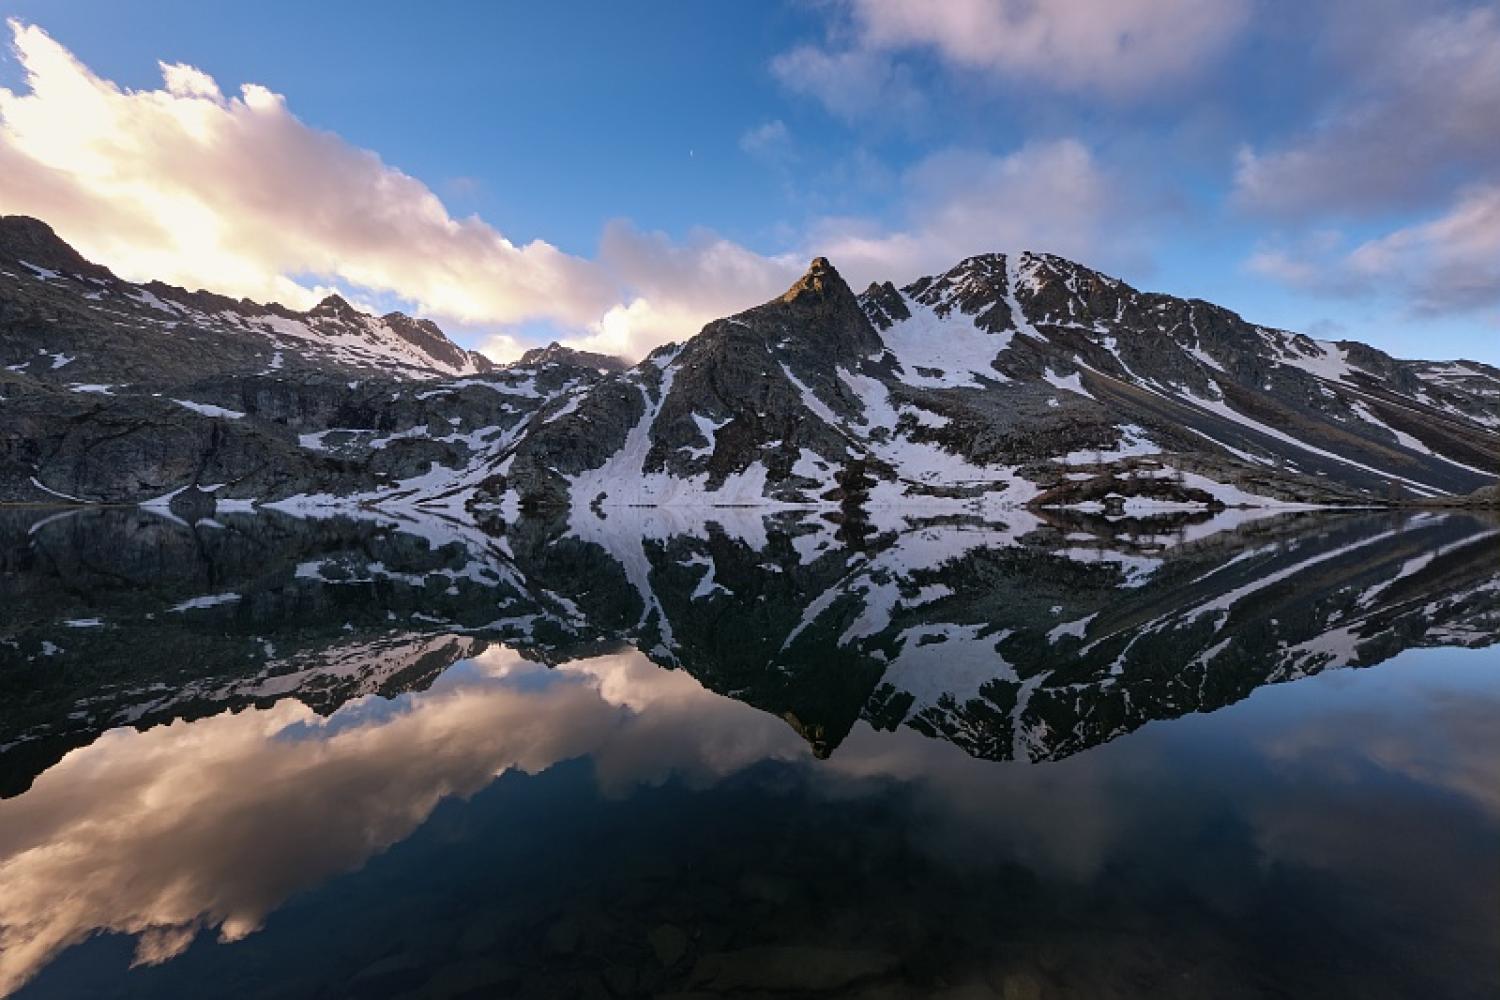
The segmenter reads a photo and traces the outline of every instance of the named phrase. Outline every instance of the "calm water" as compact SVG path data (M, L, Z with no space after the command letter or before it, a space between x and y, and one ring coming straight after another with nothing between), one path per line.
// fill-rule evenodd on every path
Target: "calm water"
M1500 988L1500 652L1500 522L1467 516L1363 514L1279 517L1242 524L1182 520L838 525L720 510L691 520L653 510L480 529L450 523L228 515L193 526L141 511L0 511L0 993L28 997L763 997L1496 997Z

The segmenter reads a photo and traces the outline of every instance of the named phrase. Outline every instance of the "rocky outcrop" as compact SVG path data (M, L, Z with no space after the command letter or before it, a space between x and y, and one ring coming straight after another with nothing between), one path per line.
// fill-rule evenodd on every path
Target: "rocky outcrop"
M571 504L845 504L852 466L871 479L867 503L992 511L1017 504L1096 503L1216 507L1296 503L1361 504L1430 500L1469 492L1500 469L1500 374L1479 365L1400 362L1363 345L1330 343L1256 326L1212 304L1146 293L1055 256L987 254L901 288L878 283L856 298L828 261L819 258L787 293L757 308L711 323L683 346L662 351L516 442L508 472L481 501L530 507ZM1137 466L1145 455L1156 464L1149 474Z
M983 254L901 287L877 282L858 297L823 257L775 300L709 324L684 344L661 348L636 366L552 343L501 369L451 343L434 324L396 313L374 318L334 295L304 313L155 284L131 285L82 259L36 220L8 219L0 230L0 500L144 501L193 486L221 500L428 504L503 521L526 509L631 506L816 506L861 524L870 510L909 508L988 516L1015 506L1185 507L1445 503L1491 483L1500 471L1500 371L1474 362L1406 362L1352 341L1332 343L1255 325L1214 304L1145 292L1055 255Z
M158 384L184 380L303 369L370 377L426 378L485 373L497 367L488 358L455 345L435 324L396 312L379 318L357 309L335 294L306 312L152 282L142 285L121 280L104 267L86 261L41 220L8 215L0 222L0 365L50 384Z
M530 366L557 363L578 367L593 368L602 372L623 372L631 366L622 359L611 355L568 348L555 341L546 346L525 351L521 356L518 363L524 366Z
M179 495L207 493L216 501L271 502L297 497L347 498L415 495L414 480L432 488L444 473L460 478L480 469L488 452L511 442L530 416L561 392L600 379L599 365L560 355L502 369L452 343L434 323L393 312L377 319L333 294L306 313L153 283L136 286L83 259L39 220L5 216L0 227L0 502L170 502Z
M505 446L554 395L600 379L597 371L549 365L538 368L512 368L476 379L445 382L374 379L349 381L340 376L308 371L213 377L147 391L138 388L80 391L0 374L0 501L61 502L164 502L184 487L210 491L219 501L274 502L297 496L354 497L411 496L409 482L419 479L434 488L444 475L482 477L486 455Z
M0 259L31 265L34 273L48 270L100 281L116 281L115 276L106 268L86 260L70 246L58 238L50 226L40 220L24 216L0 216Z

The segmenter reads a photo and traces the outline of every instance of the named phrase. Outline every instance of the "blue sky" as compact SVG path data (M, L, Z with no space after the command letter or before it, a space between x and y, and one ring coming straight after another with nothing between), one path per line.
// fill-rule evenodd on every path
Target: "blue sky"
M887 276L900 284L982 250L1052 249L1150 288L1214 300L1267 324L1371 342L1398 354L1500 361L1500 16L1492 6L1422 0L1338 0L1311 6L1268 0L1064 0L1040 7L1020 0L784 0L764 3L292 4L0 2L12 23L0 76L0 163L17 182L0 189L0 210L40 215L86 252L130 277L156 277L299 305L335 287L362 304L430 313L463 340L501 355L554 336L633 354L770 295L820 252L857 283ZM172 84L159 62L184 67ZM281 99L246 96L251 83Z

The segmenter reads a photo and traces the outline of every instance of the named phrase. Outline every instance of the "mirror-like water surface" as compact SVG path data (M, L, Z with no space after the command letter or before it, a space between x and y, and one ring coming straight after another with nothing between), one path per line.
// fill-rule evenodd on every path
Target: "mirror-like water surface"
M1500 990L1500 657L1500 523L1462 514L1287 516L1240 524L1086 519L874 528L728 511L687 523L644 509L570 525L524 521L492 534L439 522L228 516L190 526L142 511L9 512L1 523L0 705L0 993L24 996L423 996L1488 997Z

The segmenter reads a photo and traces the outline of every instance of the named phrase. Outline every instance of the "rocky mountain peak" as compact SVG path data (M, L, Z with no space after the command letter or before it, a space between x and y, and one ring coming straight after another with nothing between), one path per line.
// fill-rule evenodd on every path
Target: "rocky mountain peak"
M843 278L825 257L816 257L807 270L780 298L742 314L741 318L757 317L774 322L779 330L801 331L840 356L863 356L883 349L879 337L855 295Z
M414 317L399 311L391 311L380 318L388 326L404 334L409 331L418 331L447 340L446 336L438 325L430 319Z
M808 269L782 296L783 302L793 302L808 296L826 298L847 296L852 298L853 294L839 273L827 259L820 256L812 260Z
M531 366L547 364L563 364L612 372L626 371L630 366L621 358L611 355L574 349L553 341L544 347L528 349L515 364L519 366Z
M359 315L359 311L338 293L332 293L317 303L309 313L313 315L328 315L343 318L350 318Z
M818 257L788 289L626 369L618 359L551 343L473 385L494 364L450 341L436 324L398 312L374 317L334 294L306 313L167 286L71 277L90 268L42 222L0 219L0 439L20 443L0 459L0 499L146 500L200 482L226 483L221 498L266 500L319 492L340 497L430 497L451 505L597 508L660 503L735 506L768 502L891 509L907 502L951 512L1106 505L1121 496L1203 506L1460 499L1500 475L1500 371L1467 362L1405 362L1352 341L1332 343L1255 325L1211 304L1147 291L1051 254L978 254L903 287L880 281L857 297L829 261Z
M910 318L911 313L902 296L891 281L873 282L859 298L868 320L880 331L888 330L896 323Z
M103 280L114 280L113 274L106 268L88 261L66 242L45 222L29 216L0 216L0 257L25 263L38 267Z
M1012 327L1013 319L1009 305L1010 283L1006 255L1001 253L987 253L968 257L942 274L920 278L901 290L907 298L931 309L939 316L946 317L956 309L961 314L975 317L976 325L992 333Z

